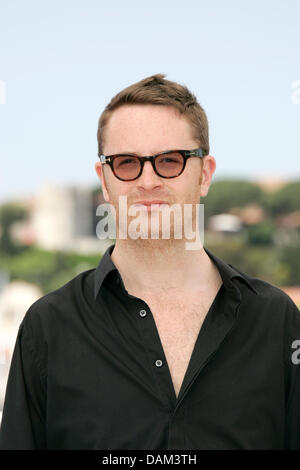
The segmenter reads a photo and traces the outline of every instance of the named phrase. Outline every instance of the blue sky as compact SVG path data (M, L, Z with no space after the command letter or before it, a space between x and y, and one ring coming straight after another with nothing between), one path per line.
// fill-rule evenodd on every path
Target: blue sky
M0 104L0 201L36 193L45 181L64 185L77 184L96 186L98 182L94 167L97 157L96 129L99 116L113 95L130 84L155 73L165 73L167 79L177 81L189 87L206 111L209 119L211 153L218 163L214 179L226 177L256 178L277 177L292 179L300 178L300 105L292 102L292 83L300 79L300 2L296 0L225 1L171 0L144 2L139 1L65 0L40 1L0 0L0 82L6 86L5 104Z

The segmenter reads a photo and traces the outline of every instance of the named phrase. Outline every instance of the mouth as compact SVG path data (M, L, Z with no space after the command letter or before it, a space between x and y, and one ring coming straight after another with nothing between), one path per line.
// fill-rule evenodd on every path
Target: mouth
M153 204L167 204L167 202L162 200L155 200L147 201L149 200L145 201L147 200L143 201L137 201L136 204L150 205Z
M133 205L136 206L146 206L148 211L156 209L166 205L170 205L165 201L159 200L155 200L151 201L139 201ZM157 207L152 207L150 206L154 205Z

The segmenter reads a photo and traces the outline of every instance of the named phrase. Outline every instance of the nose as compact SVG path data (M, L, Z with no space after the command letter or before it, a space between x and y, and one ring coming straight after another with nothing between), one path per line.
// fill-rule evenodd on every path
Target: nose
M157 175L154 170L150 161L146 161L144 165L142 173L138 179L136 180L137 182L137 187L147 189L152 189L156 187L158 187L162 185L162 178Z

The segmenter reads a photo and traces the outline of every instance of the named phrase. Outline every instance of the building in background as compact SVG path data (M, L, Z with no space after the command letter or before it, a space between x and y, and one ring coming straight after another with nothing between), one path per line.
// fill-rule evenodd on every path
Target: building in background
M21 243L27 245L35 245L40 248L52 251L59 250L69 252L73 252L89 254L103 252L114 240L101 236L106 234L103 228L100 234L98 222L102 219L97 214L97 208L100 204L105 203L101 189L96 191L89 187L84 187L74 186L66 187L48 183L44 185L36 196L27 201L26 205L29 216L26 221L19 221L14 224L12 228L12 236Z
M40 192L37 196L32 210L30 223L35 244L41 248L49 250L59 250L81 252L89 253L102 251L107 245L111 244L111 240L101 240L96 236L95 217L96 209L92 189L75 186L71 187L62 187L52 184L47 184L42 187Z

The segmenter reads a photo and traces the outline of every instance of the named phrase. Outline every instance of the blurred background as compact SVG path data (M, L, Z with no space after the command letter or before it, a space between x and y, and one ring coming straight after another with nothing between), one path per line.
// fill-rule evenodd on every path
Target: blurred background
M0 152L1 160L0 183L0 419L9 368L18 328L29 306L42 295L61 286L77 274L97 266L105 250L114 240L101 240L96 235L97 217L96 208L104 200L93 165L97 160L96 122L109 100L124 87L155 73L165 73L167 78L185 85L196 95L209 118L211 154L216 158L217 166L212 185L206 198L200 201L205 204L205 245L221 258L249 274L265 280L281 288L300 306L300 137L300 4L297 0L227 1L172 0L141 2L129 0L105 2L101 0L0 1Z

